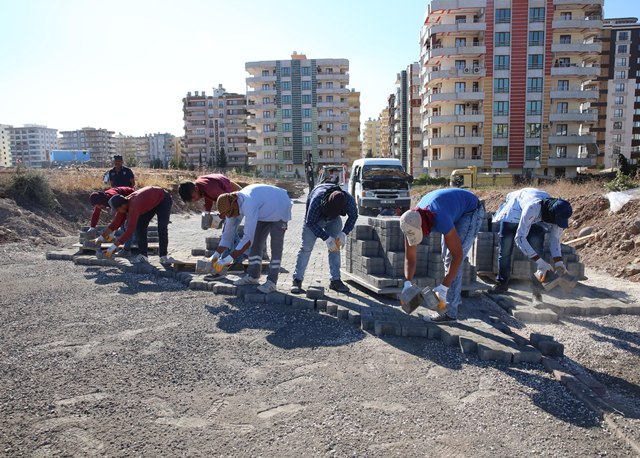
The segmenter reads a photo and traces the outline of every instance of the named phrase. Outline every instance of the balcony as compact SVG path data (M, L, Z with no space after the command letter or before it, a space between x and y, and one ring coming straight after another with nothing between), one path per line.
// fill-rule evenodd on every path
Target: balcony
M474 56L478 56L486 54L486 46L482 42L475 45L463 46L451 46L445 47L439 46L435 46L426 52L426 61L437 57L456 56L462 56L467 55Z
M345 99L345 102L336 101L332 102L318 102L317 105L318 108L344 108L348 107L348 103Z
M425 138L425 147L432 146L438 146L461 145L482 145L484 142L484 137L480 136L459 136L457 137L452 135L450 136L429 137Z
M550 156L547 161L548 166L557 167L590 167L596 165L596 157L564 157L562 158Z
M319 120L317 121L336 122L346 121L349 119L348 115L344 114L345 115L339 114L330 115L326 114L319 114L317 118Z
M456 169L461 168L465 168L470 166L483 167L484 161L481 159L434 159L430 160L426 158L423 162L423 167L428 168L451 168Z
M577 122L594 123L598 121L598 114L597 110L573 110L566 113L550 113L549 118L550 122Z
M469 77L486 77L486 69L483 67L465 67L463 68L453 68L441 70L429 71L425 72L424 80L427 84L442 79L454 78Z
M349 74L347 73L343 73L337 72L335 73L317 73L316 75L316 79L320 81L328 81L326 80L335 81L348 82L349 80Z
M596 139L595 135L591 134L577 135L579 134L571 134L566 136L560 135L549 135L548 141L550 145L581 145L591 143L595 143Z
M484 122L484 116L481 111L476 112L472 112L471 109L469 113L454 115L456 114L444 115L439 115L425 116L426 125L442 124L457 123L477 123Z
M267 96L275 96L277 92L276 89L267 89L269 90L263 89L258 89L260 90L248 91L247 93L247 97L255 97L260 96L258 97Z
M461 101L479 101L484 100L485 96L484 91L467 91L463 92L450 92L436 93L426 94L424 100L426 105L436 102Z
M580 18L572 19L556 19L552 21L552 27L554 31L559 30L582 29L601 29L603 25L602 17L598 16L591 16L589 17Z
M576 76L591 77L595 77L599 76L601 72L601 68L598 66L579 66L576 64L572 64L567 66L555 66L551 68L551 76Z
M428 7L427 14L430 15L435 14L438 12L450 12L447 10L468 9L482 9L486 8L486 0L432 0Z
M486 22L462 22L464 23L444 24L433 24L428 27L428 32L426 36L437 34L449 33L458 34L466 32L484 32L486 29Z
M342 88L338 86L338 87L327 88L325 87L320 88L316 88L316 92L319 94L347 94L350 90L346 88Z
M552 99L570 99L593 100L597 100L599 97L599 90L595 89L583 89L579 87L571 88L562 89L558 88L552 89L550 95Z
M246 83L249 85L256 83L275 83L277 79L277 75L270 75L268 76L254 76L246 78Z
M589 43L552 43L552 52L557 53L598 53L598 54L602 52L602 42L591 42Z
M577 8L584 8L588 6L598 6L602 7L604 4L604 0L553 0L554 6L569 6Z

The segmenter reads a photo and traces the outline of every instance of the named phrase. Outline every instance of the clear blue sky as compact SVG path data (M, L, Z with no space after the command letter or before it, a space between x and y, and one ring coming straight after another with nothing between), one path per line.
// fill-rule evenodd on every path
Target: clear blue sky
M287 59L293 50L313 58L349 58L351 86L362 92L362 118L375 117L386 103L386 97L394 88L396 73L419 58L419 34L427 0L324 0L317 2L294 0L154 0L102 1L86 0L0 0L0 123L10 124L37 123L64 130L86 126L103 127L127 134L138 135L159 131L182 134L181 100L187 91L205 90L209 93L219 82L232 91L245 91L245 61ZM635 0L606 0L605 11L607 17L640 16L640 4Z

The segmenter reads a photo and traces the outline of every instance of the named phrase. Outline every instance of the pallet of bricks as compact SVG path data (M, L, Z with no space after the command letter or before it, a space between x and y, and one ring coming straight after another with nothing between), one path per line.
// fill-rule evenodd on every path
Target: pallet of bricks
M470 254L471 261L476 267L479 275L492 277L498 274L498 267L499 224L491 222L492 214L488 212ZM514 245L512 267L512 279L521 280L530 280L535 270L535 263L532 262ZM573 246L561 244L561 255L569 273L580 280L585 280L585 268ZM549 246L549 237L545 237L543 258L551 263L552 257Z
M158 242L159 242L157 226L149 226L147 230L147 237L148 249L149 253L155 253L159 248ZM87 239L87 231L91 228L88 226L83 226L79 234L79 244L74 245L84 252L83 247L84 243ZM90 237L95 238L101 234L106 228L106 226L97 226L95 234ZM131 247L132 250L137 250L138 247L134 240ZM117 235L123 232L116 231ZM92 249L86 251L94 251Z
M358 224L347 238L346 252L342 259L342 270L346 277L378 293L387 294L399 292L404 280L404 237L401 230L398 217L378 217L368 219L368 224ZM433 231L417 248L417 260L416 273L413 281L418 286L436 286L442 282L445 273L442 255L441 234ZM463 265L463 289L471 290L476 277L476 270L466 258Z

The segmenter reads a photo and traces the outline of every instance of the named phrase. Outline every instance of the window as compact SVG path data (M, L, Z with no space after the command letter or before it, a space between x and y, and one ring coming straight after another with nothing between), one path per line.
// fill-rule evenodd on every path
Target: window
M466 23L466 16L462 15L458 15L456 16L455 17L455 23L457 24Z
M617 46L617 53L623 54L627 54L628 52L628 45L624 44Z
M291 95L283 95L282 98L282 104L291 104L291 99L292 101Z
M264 151L264 159L271 159L272 156L270 151L266 151L265 153Z
M556 147L556 157L559 158L566 158L567 156L567 147L563 145L561 145Z
M559 43L562 44L570 44L571 42L571 35L560 35Z
M614 104L617 105L624 105L624 96L615 96L614 100Z
M498 47L503 47L510 46L510 32L497 32L495 35L495 46Z
M494 113L493 114L497 116L508 116L509 114L509 102L501 101L494 101L493 111Z
M500 8L495 10L496 14L496 17L495 22L498 23L510 23L511 21L511 9L505 8Z
M455 85L455 92L457 93L461 93L466 92L466 83L464 82L456 82Z
M291 128L292 124L290 123L283 123L283 131L286 132L291 132Z
M527 101L526 104L526 114L529 115L541 115L542 113L542 101Z
M271 146L272 144L272 139L270 138L265 138L263 141L263 145L266 146Z
M290 67L282 67L281 70L281 74L286 77L290 76Z
M629 31L618 31L617 34L617 40L620 41L628 41L630 40L630 36Z
M525 160L530 161L539 161L541 156L541 147L539 146L526 146L525 155Z
M308 122L304 122L303 125L303 131L306 132L310 132L312 129L312 123Z
M615 121L613 124L613 129L616 130L621 130L623 125L621 121ZM634 126L635 128L635 125Z
M261 72L262 77L268 77L269 75L269 71L267 70L262 70L262 74Z
M498 70L508 70L510 67L510 56L508 55L496 55L495 58L495 69Z
M557 107L556 112L560 114L564 114L568 113L568 102L557 102Z
M463 70L466 66L466 61L464 60L456 60L455 63L455 68L458 70Z
M342 124L341 126L341 130L344 131L348 131L348 124Z
M455 41L455 47L463 47L467 46L466 38L456 38Z
M282 90L287 90L287 91L291 89L291 83L288 81L283 81L282 84Z
M282 117L285 119L289 119L292 117L292 113L291 109L283 109L282 112Z
M529 46L540 46L544 44L544 32L542 31L530 31L529 34Z
M494 92L497 93L505 93L509 92L509 79L507 78L495 78L494 81Z
M311 117L311 109L307 108L306 108L304 109L303 110L303 117L307 118Z
M537 7L535 8L530 8L529 11L529 23L544 22L545 20L545 8L543 7Z
M525 127L525 137L528 138L540 138L541 132L541 124L539 123L527 123Z
M454 137L464 137L465 135L465 126L463 125L455 125L454 128Z
M535 77L533 78L527 78L527 92L542 92L543 90L543 78L541 77Z
M528 57L528 69L542 69L544 64L543 54L529 54Z
M556 135L559 136L567 136L568 134L568 125L566 124L556 124Z
M330 96L326 96L326 102L328 103L333 102L333 98L334 100L333 96L329 95Z
M560 20L572 20L572 12L561 12L560 15Z
M268 97L264 97L262 100L262 104L269 104L271 103L271 99Z
M301 98L301 103L304 104L311 104L312 102L312 96L309 94L303 94Z
M311 143L311 137L309 136L304 136L303 139L303 145L310 145Z
M325 88L332 89L333 87L333 82L326 82L325 84Z
M292 158L292 152L290 151L283 151L283 159L286 160L291 160ZM304 157L308 157L308 154L305 154Z
M304 90L311 90L311 81L307 80L303 80L301 83L301 89Z
M454 114L457 115L464 115L465 113L465 104L456 104L454 108Z
M622 109L614 109L614 117L617 118L623 118L624 116L624 110Z
M626 67L627 65L627 58L625 57L621 57L623 58L616 58L615 62L615 66L618 67Z
M291 146L291 137L283 137L283 145L286 146Z
M557 67L570 67L571 65L570 59L565 57L557 59L556 60L554 65Z
M508 124L499 123L493 125L493 138L508 138Z
M455 147L454 150L454 155L455 159L465 159L465 148L463 147Z
M264 125L263 128L263 132L271 132L272 130L272 126L270 125Z
M271 116L271 112L269 111L263 111L262 116L264 118L270 118Z
M496 161L507 161L508 159L508 147L506 146L494 146L493 149L493 160Z
M626 79L626 71L616 71L615 74L615 79Z
M622 135L620 134L616 134L612 136L614 142L621 142L622 140Z
M304 76L309 76L310 74L310 67L301 67L301 75Z
M270 90L271 88L272 87L268 84L262 84L262 88L263 92L265 90Z
M431 152L431 159L434 160L439 160L441 156L440 155L440 149L438 148L433 148Z

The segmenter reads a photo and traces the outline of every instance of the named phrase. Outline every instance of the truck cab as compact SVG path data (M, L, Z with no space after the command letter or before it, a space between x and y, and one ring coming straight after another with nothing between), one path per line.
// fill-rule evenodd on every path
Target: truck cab
M393 209L403 212L409 209L411 203L410 190L410 184L414 178L407 174L398 159L382 159L366 158L354 161L348 184L348 191L356 201L359 213L363 215L377 215L384 209Z
M344 190L342 191L348 192L347 166L339 164L334 165L326 165L322 166L319 174L317 183L320 184L326 183L330 183L338 185Z

